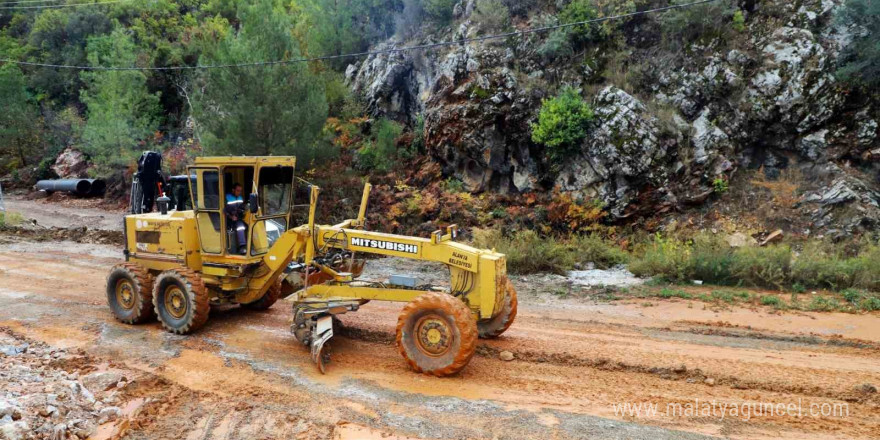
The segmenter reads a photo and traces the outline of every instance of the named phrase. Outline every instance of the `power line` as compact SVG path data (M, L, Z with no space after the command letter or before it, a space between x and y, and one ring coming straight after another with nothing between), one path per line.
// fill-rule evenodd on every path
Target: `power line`
M126 3L130 0L113 0L109 1L86 3L78 3L62 4L46 5L24 6L18 6L0 7L0 10L14 10L37 9L63 8L68 7L90 6L94 6L107 4L122 3Z
M673 5L647 10L575 22L508 32L504 33L432 43L380 50L284 60L263 61L246 63L182 66L152 67L118 67L62 65L21 61L0 58L0 62L7 62L27 66L80 70L105 71L169 71L200 70L243 67L261 67L304 62L322 61L406 52L411 51L434 49L439 47L457 45L506 38L519 35L525 35L590 24L627 18L696 6L716 2L721 0L701 0L690 3Z

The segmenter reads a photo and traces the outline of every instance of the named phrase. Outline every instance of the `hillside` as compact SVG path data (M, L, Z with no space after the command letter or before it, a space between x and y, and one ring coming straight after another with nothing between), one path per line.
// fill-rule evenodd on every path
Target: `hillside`
M191 157L201 154L295 154L314 169L309 175L335 188L326 196L338 201L357 193L364 175L377 183L384 215L373 221L399 231L430 231L437 223L528 228L565 233L631 226L654 231L673 221L761 234L780 227L797 235L857 236L876 229L878 214L878 120L875 48L870 35L878 28L878 8L863 0L748 1L718 2L557 29L414 51L392 51L364 57L226 69L94 71L7 64L2 65L5 108L1 166L6 185L26 185L55 174L50 166L68 146L85 152L93 164L79 174L115 176L119 198L132 160L143 149L163 150L169 172L179 172ZM531 29L648 10L671 4L658 1L557 1L444 0L256 2L163 0L144 4L126 3L70 8L0 10L2 56L26 62L87 66L171 67L243 63L391 49Z

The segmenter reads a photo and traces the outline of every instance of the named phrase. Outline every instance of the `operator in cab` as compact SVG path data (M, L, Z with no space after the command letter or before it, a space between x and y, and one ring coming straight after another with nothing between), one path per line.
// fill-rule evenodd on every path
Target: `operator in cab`
M243 220L244 210L244 204L242 196L243 187L240 183L235 183L232 188L232 192L226 195L226 212L228 223L235 229L238 248L238 253L244 255L247 249L246 242L246 232L247 226Z

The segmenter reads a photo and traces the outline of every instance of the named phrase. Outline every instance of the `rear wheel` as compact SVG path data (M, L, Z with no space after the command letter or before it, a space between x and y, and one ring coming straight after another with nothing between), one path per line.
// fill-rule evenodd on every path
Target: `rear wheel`
M262 297L256 301L242 305L242 306L252 310L263 311L269 308L279 299L281 295L283 279L282 279L272 284Z
M477 326L469 308L459 299L441 292L429 292L418 297L405 306L399 317L397 328L397 344L401 354L415 371L438 376L445 376L457 373L468 364L476 349L477 335Z
M136 324L146 322L154 317L152 301L153 278L146 269L134 263L123 263L113 267L108 275L106 288L109 307L117 320L129 324Z
M511 282L507 279L506 284L506 293L503 302L501 311L493 317L488 319L480 320L477 323L480 339L490 339L498 337L508 329L515 319L517 312L517 299L516 292Z
M200 276L194 271L184 268L163 271L156 279L153 294L153 303L156 314L163 325L168 331L178 334L185 334L193 332L204 325L208 318L210 307L208 291Z

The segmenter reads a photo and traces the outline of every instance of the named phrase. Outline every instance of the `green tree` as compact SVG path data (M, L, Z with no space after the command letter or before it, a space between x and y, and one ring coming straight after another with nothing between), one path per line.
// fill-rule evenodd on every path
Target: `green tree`
M402 128L400 124L383 118L377 121L371 129L371 139L365 141L364 145L358 150L358 167L365 170L373 170L385 172L391 169L395 162L400 156L396 143L402 132Z
M854 24L868 30L866 34L853 41L840 58L840 67L837 73L839 78L847 81L874 89L880 86L880 2L872 0L847 0L843 7L838 9L837 19L846 25Z
M28 92L24 75L16 65L5 65L0 68L0 106L3 110L0 114L0 159L0 164L13 168L23 167L29 164L29 159L40 145L40 129L42 122L37 106Z
M368 49L370 44L392 36L394 29L394 13L403 8L397 0L303 0L303 13L297 23L300 30L298 33L303 35L308 42L311 55L325 56L364 51ZM331 66L340 70L353 61L349 59L328 61Z
M88 38L109 34L113 27L105 12L99 11L94 8L75 8L73 9L48 9L41 12L35 18L30 32L27 37L28 59L32 61L55 64L83 65L88 63L87 54ZM81 90L84 85L78 71L69 69L34 69L28 76L29 86L45 96L48 100L58 104L62 107L70 103L77 103Z
M264 67L239 67L207 70L203 72L194 103L198 120L203 129L202 140L207 151L219 154L296 155L307 162L315 153L315 143L329 112L323 85L319 76L311 72L307 63L295 62ZM292 36L293 21L280 2L271 0L257 0L254 5L240 5L237 13L242 27L236 32L230 32L213 47L208 47L200 60L201 64L222 64L243 63L267 60L289 60L301 57L297 41Z
M80 74L87 87L81 91L81 101L87 105L87 119L83 132L81 149L91 157L95 164L103 168L127 164L137 155L143 144L158 127L159 96L148 92L146 85L147 77L143 71L85 71ZM90 38L87 49L89 64L93 66L133 66L137 64L137 50L130 36L123 29L117 29L109 35Z
M532 124L532 141L547 146L547 154L552 164L560 164L571 157L579 149L581 141L586 137L588 126L594 115L588 103L583 100L578 90L567 85L561 91L559 95L553 98L543 100L537 123Z

